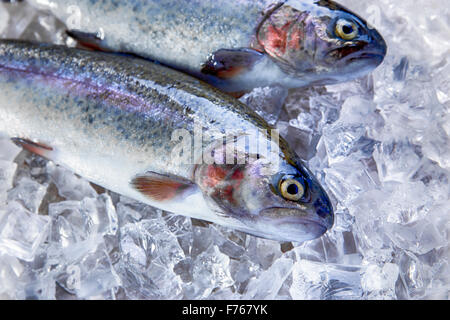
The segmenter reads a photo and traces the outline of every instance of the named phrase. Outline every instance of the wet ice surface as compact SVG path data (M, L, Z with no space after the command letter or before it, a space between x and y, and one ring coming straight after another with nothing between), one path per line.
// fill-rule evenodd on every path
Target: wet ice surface
M403 1L373 0L369 1L341 0L343 4L366 17L384 35L389 47L389 53L383 65L367 78L344 84L304 90L292 90L287 97L282 90L261 88L241 98L279 128L281 132L309 164L331 196L336 210L335 228L319 239L301 244L281 243L257 238L216 225L169 214L97 187L66 170L17 148L6 137L0 139L0 298L19 299L341 299L448 299L449 285L448 247L450 178L450 48L449 9L439 1ZM47 14L37 12L23 3L10 5L0 3L0 32L3 37L20 38L67 43L60 23ZM286 98L280 113L273 107Z

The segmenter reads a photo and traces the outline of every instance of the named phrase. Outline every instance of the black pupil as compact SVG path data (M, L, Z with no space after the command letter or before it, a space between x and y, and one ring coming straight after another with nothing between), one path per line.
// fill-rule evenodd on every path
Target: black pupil
M342 29L345 34L351 34L353 31L353 27L350 25L344 25Z
M295 184L290 184L287 188L287 192L292 195L296 195L298 192L298 186Z

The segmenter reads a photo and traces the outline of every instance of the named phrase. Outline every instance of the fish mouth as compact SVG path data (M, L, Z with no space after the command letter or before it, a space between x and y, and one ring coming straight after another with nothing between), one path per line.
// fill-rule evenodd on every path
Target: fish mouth
M331 57L335 59L338 59L340 64L346 63L350 63L360 61L372 61L376 64L379 64L383 61L386 54L386 50L384 46L377 46L372 44L368 44L363 42L360 42L350 46L346 46L334 49L329 51L326 55L326 57Z
M345 63L350 63L364 61L372 62L373 64L377 66L383 62L385 55L380 53L374 52L365 52L359 54L355 56L350 56L345 59Z
M327 232L332 227L327 222L317 216L317 218L306 211L300 210L296 208L270 207L272 208L267 208L260 211L259 216L269 224L273 226L282 234L279 235L287 241L296 241L301 242L318 238Z
M342 63L347 63L360 60L366 60L383 61L386 54L382 51L362 51L357 48L352 48L343 50L343 48L339 48L341 49L336 49L329 52L326 56L334 56L339 55Z

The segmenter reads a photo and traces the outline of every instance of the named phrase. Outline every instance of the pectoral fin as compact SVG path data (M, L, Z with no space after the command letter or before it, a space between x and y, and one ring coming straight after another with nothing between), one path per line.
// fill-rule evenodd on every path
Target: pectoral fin
M44 144L31 141L26 139L18 138L12 138L11 140L17 145L30 152L31 152L48 159L51 159L51 155L54 149Z
M139 175L132 179L131 184L133 188L151 199L155 201L167 201L172 200L178 196L182 195L190 189L194 189L196 185L189 180L179 177L167 175L164 175L152 172L148 172L143 175Z
M205 74L210 74L222 79L228 79L240 74L251 69L259 60L263 58L264 54L255 50L246 48L242 48L240 49L221 49L211 54L207 61L203 64L201 72Z

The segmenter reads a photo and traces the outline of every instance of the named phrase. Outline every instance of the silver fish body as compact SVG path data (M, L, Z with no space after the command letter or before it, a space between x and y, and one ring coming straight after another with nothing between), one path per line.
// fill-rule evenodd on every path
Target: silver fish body
M248 91L255 87L278 85L289 88L342 82L366 75L382 62L386 51L386 45L382 37L375 29L371 29L363 19L332 1L302 0L279 1L273 0L195 0L191 1L169 0L140 0L126 1L104 0L94 2L89 0L29 0L33 5L50 10L79 36L89 35L86 40L95 42L96 46L112 51L131 53L157 61L200 78L224 91L233 92Z
M0 43L0 129L26 149L41 155L108 189L167 211L214 222L266 238L299 242L319 237L333 225L333 208L327 195L318 182L281 137L277 140L264 133L261 139L270 143L270 152L241 163L216 161L225 151L224 137L248 141L244 148L236 148L236 152L248 157L254 141L254 132L268 132L271 128L264 120L235 99L190 76L144 60L120 57L116 55L43 44L37 44L3 39ZM205 130L188 161L180 161L178 132L184 133L183 142L191 136L195 139L197 126ZM204 158L207 153L213 158Z

